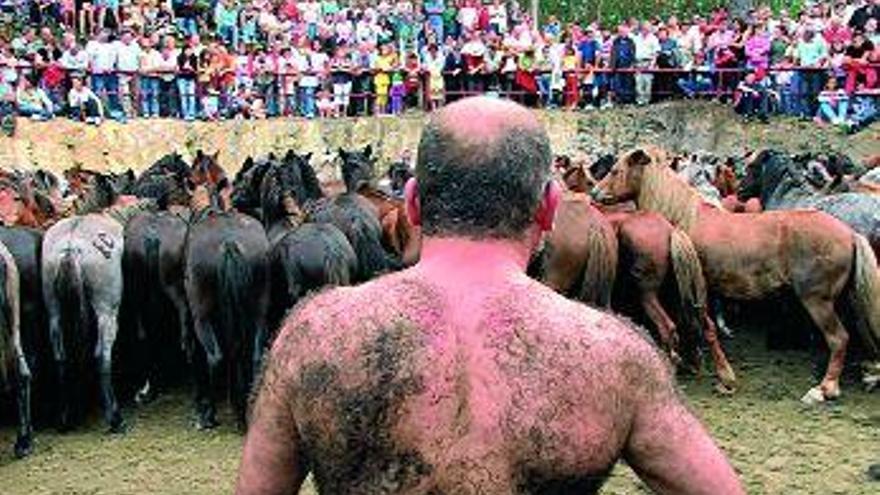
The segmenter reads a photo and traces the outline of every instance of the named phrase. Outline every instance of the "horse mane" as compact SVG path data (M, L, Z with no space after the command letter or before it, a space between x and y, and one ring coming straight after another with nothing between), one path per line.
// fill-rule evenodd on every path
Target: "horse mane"
M699 193L669 167L663 155L648 151L651 161L644 167L641 187L637 201L640 209L656 212L666 217L672 224L689 233L697 221L698 207L703 201Z

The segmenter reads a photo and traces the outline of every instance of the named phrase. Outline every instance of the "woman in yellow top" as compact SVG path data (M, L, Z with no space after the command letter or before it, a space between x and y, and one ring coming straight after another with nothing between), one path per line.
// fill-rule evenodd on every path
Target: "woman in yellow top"
M376 73L374 77L374 85L376 93L376 107L375 112L378 116L387 112L389 91L391 81L390 74L397 65L397 60L396 55L390 44L385 44L380 49L380 53L376 61Z

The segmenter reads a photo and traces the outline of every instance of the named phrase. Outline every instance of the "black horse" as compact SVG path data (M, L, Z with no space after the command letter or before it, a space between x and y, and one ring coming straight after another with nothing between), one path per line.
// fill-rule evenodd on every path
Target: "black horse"
M213 194L214 204L196 212L187 238L185 254L185 288L194 323L195 334L202 352L195 352L194 359L196 372L198 427L213 428L218 424L216 417L216 400L220 380L225 376L223 364L232 376L230 394L239 425L244 428L247 399L255 370L259 369L268 337L266 322L269 299L269 243L262 225L255 219L241 213L228 211L229 204L217 204L219 194L227 185L224 178L218 185L218 191Z
M814 208L829 214L847 224L854 230L867 238L876 256L880 257L880 196L862 193L823 194L822 184L815 176L820 164L811 163L819 157L811 155L792 156L775 150L763 150L754 155L747 168L747 175L740 184L737 194L741 201L756 197L760 198L764 208L768 210L803 208ZM840 157L827 160L835 171L844 170L847 159Z
M308 163L309 155L301 156L289 152L283 161L273 163L265 174L261 187L261 210L272 247L270 259L272 285L269 321L272 329L276 329L287 311L309 292L328 286L349 285L357 272L357 256L344 234L334 225L327 223L303 223L305 215L302 205L307 207L320 197L320 188Z
M278 160L272 152L266 156L256 159L248 157L243 164L241 169L236 174L233 181L232 206L238 211L249 215L255 218L262 218L260 190L263 179L268 169Z

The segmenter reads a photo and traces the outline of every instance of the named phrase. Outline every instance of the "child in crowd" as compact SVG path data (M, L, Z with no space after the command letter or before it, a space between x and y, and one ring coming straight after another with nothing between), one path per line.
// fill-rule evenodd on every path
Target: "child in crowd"
M100 99L88 86L84 85L82 75L76 74L71 77L71 88L68 94L68 103L70 110L70 117L74 120L83 121L90 124L100 125L104 117L104 110L103 105Z
M814 119L816 123L822 125L826 123L830 123L836 126L848 127L851 123L847 119L849 103L849 98L847 94L843 89L838 87L836 78L831 77L827 80L825 88L818 96L819 107L819 111Z
M406 89L403 74L399 71L394 71L391 75L391 86L389 94L391 101L391 106L390 113L394 115L400 115L404 109L404 101L406 94Z
M321 118L329 118L337 116L337 106L334 100L332 91L331 91L326 82L320 88L317 94L317 106L319 114Z
M379 56L376 61L376 73L374 77L374 83L376 95L375 112L376 115L382 115L386 113L388 109L388 100L391 81L391 72L394 68L396 64L396 58L390 45L386 44L381 47Z

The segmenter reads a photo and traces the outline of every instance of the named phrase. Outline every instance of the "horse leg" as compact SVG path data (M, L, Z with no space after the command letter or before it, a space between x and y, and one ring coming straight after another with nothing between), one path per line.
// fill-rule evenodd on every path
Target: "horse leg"
M717 330L714 323L705 310L702 311L702 319L704 323L704 337L710 350L715 367L717 375L721 382L722 388L718 389L723 393L734 392L736 385L736 376L725 354L718 337Z
M223 356L213 325L206 319L200 317L195 320L195 332L204 352L206 368L205 375L197 382L197 402L198 424L199 429L211 429L219 425L216 416L216 393L221 372L220 365Z
M61 325L61 314L60 305L53 291L44 291L45 307L48 315L49 337L56 368L59 397L58 405L59 411L59 431L66 431L71 427L70 406L70 385L67 380L67 366L65 349Z
M724 314L724 307L721 298L716 296L709 296L709 300L713 310L717 324L715 327L723 335L728 338L733 338L733 330L727 325Z
M822 402L827 399L834 399L840 396L839 379L845 363L845 355L849 338L848 334L835 312L833 300L821 297L802 300L804 306L825 338L829 351L829 359L824 378L818 386L809 390L801 400L806 403L813 403Z
M98 333L98 342L95 353L99 366L100 387L101 389L105 420L108 424L110 433L120 433L124 432L125 427L116 398L112 382L112 355L118 329L117 318L117 310L96 305L94 309L97 317Z
M175 288L165 291L174 306L178 314L178 320L180 327L180 345L188 363L193 361L194 341L192 331L192 318L186 298L185 293Z
M247 399L249 390L247 366L242 357L238 355L238 359L234 359L235 364L233 390L233 404L237 422L237 426L240 432L245 433L247 428L246 414L247 408Z
M641 295L641 304L643 309L656 327L660 338L661 347L668 353L674 364L678 365L681 360L677 353L678 337L676 331L676 326L660 303L657 292L652 290L646 291Z
M33 431L31 419L31 373L23 352L20 339L15 344L16 363L17 361L16 374L16 383L17 401L19 420L19 430L14 448L15 456L21 458L28 456L32 451L32 443Z

